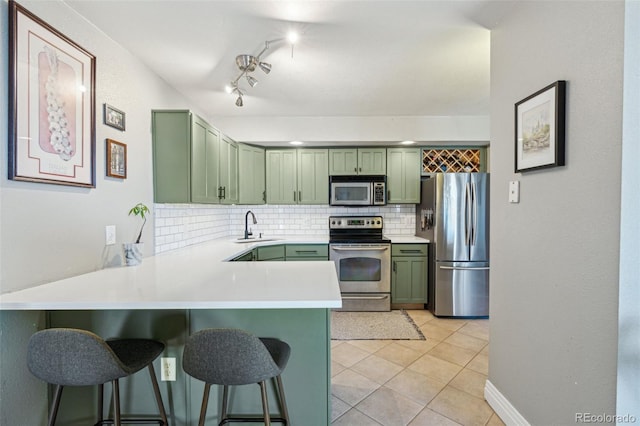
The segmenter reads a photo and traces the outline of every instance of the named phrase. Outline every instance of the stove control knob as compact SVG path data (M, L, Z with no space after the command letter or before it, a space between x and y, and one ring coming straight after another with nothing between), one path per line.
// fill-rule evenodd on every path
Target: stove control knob
M378 220L377 219L376 224L380 225L382 223L380 222L382 221Z
M338 225L341 225L341 221L338 221Z
M337 224L336 223L334 219L331 223L333 225Z

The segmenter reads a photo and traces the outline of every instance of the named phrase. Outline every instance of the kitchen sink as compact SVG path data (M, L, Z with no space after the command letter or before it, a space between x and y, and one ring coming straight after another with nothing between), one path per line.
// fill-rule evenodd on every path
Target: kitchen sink
M236 243L249 243L275 241L281 240L281 238L239 238L233 241Z

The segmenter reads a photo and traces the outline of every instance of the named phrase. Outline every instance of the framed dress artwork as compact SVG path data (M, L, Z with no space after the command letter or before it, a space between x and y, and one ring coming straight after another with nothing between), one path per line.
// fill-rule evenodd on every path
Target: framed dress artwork
M76 43L18 4L13 0L9 0L9 179L45 183L86 187L95 187L95 57Z

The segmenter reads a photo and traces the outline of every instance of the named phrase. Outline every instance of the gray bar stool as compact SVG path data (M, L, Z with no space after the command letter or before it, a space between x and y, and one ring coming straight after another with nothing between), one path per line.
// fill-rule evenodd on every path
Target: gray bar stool
M56 385L56 388L47 426L53 426L55 423L62 393L64 386L88 386L99 385L98 425L109 424L151 424L168 425L167 419L152 362L164 351L165 345L158 341L147 339L116 339L106 341L89 331L66 328L51 328L34 333L29 340L27 355L27 365L32 374L45 382ZM119 384L118 379L131 375L148 366L155 396L161 419L122 419L120 411ZM103 387L106 382L111 382L113 387L114 419L103 419Z
M243 330L231 329L205 329L195 333L186 340L183 356L183 369L189 375L205 383L204 393L198 426L204 426L211 384L223 385L223 399L219 425L231 422L263 422L267 426L274 422L290 424L281 375L288 361L290 353L290 346L281 340L270 338L259 338ZM260 384L263 411L262 418L227 414L229 385L244 385L246 384ZM275 379L279 401L280 417L272 417L269 412L266 385L267 379Z

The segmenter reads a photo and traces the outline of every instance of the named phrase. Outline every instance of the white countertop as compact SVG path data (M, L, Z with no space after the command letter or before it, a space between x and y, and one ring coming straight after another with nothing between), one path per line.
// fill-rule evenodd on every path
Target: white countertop
M384 236L389 239L394 243L399 244L404 243L423 244L430 243L430 240L420 237L409 235L401 235L385 234Z
M328 243L328 237L312 237L305 238L289 238L266 242L238 243L231 239L220 239L145 258L139 266L109 268L30 288L0 295L0 310L119 309L222 309L333 308L341 306L340 290L333 261L263 262L225 262L259 245L291 243Z

